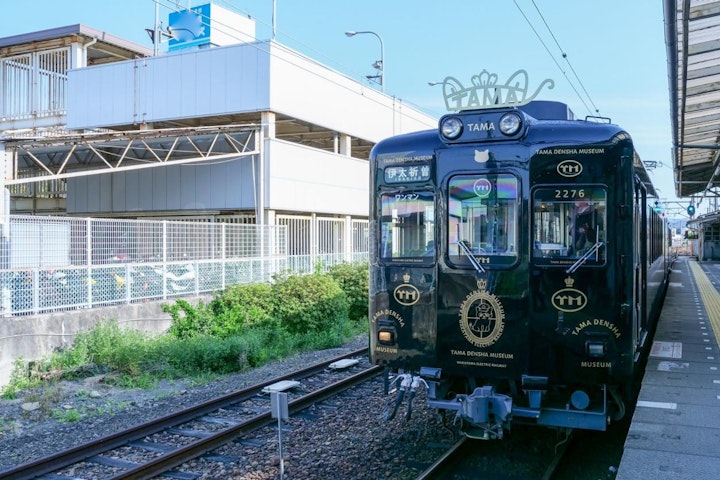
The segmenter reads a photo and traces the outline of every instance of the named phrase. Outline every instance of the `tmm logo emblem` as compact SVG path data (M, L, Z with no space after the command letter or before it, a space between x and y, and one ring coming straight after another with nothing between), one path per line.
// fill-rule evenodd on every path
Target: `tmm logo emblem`
M488 179L484 178L480 178L474 183L473 188L475 194L479 197L487 197L491 193L492 189L492 185Z
M403 277L404 283L397 286L393 293L394 299L400 304L404 306L411 306L417 303L420 298L420 293L417 287L408 283L411 279L409 274L405 274Z
M572 288L574 285L574 280L568 277L565 281L566 288L561 289L555 292L551 297L551 301L553 305L557 310L565 312L576 312L585 308L588 302L587 297L582 291Z
M557 165L556 170L561 176L570 178L575 177L581 174L583 170L583 167L581 163L575 160L564 160Z

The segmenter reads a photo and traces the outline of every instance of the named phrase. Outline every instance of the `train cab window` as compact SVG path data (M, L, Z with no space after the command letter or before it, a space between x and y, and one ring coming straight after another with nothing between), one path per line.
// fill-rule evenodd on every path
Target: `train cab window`
M534 263L542 265L566 265L581 260L582 264L597 265L605 262L606 218L607 192L601 187L562 186L537 188L532 195L532 221L532 257Z
M468 266L473 264L473 259L468 258L469 253L484 267L511 265L516 262L518 253L519 223L519 183L517 178L510 174L483 174L481 175L461 175L450 178L448 189L448 243L447 247L450 261L457 265Z
M435 223L434 196L432 192L398 192L394 193L385 193L380 196L380 208L381 212L380 225L380 257L385 260L418 263L432 263L435 259Z

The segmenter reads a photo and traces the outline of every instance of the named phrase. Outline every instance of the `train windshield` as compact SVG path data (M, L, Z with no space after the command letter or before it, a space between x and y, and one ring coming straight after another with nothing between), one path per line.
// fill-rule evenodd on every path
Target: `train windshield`
M459 245L461 241L475 257L480 257L480 263L485 266L513 264L517 258L519 226L518 210L519 202L519 183L517 178L510 174L483 174L481 175L461 175L450 178L448 189L448 250L450 261L455 264L468 265L470 261Z
M380 253L381 258L388 260L420 262L433 262L435 257L434 238L435 221L434 196L432 192L403 192L401 193L383 193L380 198L380 208L381 212L380 225L381 232Z
M544 187L536 189L532 194L533 204L533 261L537 264L551 264L565 265L585 256L583 263L594 265L604 263L606 252L604 245L606 237L606 217L607 195L605 189L598 187Z

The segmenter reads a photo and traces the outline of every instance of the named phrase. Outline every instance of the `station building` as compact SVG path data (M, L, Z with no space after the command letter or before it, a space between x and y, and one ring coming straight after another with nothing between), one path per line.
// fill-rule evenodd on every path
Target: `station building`
M4 152L3 183L10 195L0 196L3 215L15 214L147 219L178 219L288 226L289 254L311 254L318 249L366 250L368 203L368 155L375 142L392 135L436 127L436 119L371 86L363 84L273 40L256 40L254 21L209 3L182 13L186 18L169 18L169 24L191 20L203 24L202 34L187 42L176 33L164 54L84 25L72 25L0 39L0 153Z

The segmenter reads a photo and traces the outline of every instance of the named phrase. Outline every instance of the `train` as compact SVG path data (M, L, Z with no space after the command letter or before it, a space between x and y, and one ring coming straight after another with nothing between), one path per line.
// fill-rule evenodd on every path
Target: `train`
M605 117L576 118L566 103L540 100L504 104L496 99L489 105L468 104L442 116L436 129L398 135L377 142L370 154L369 291L369 353L372 363L385 367L386 420L393 420L402 410L409 420L417 394L425 390L427 404L467 437L490 440L500 439L517 423L569 430L583 429L603 431L626 415L637 389L638 374L647 355L671 272L670 237L666 218L656 207L658 195L628 133Z

